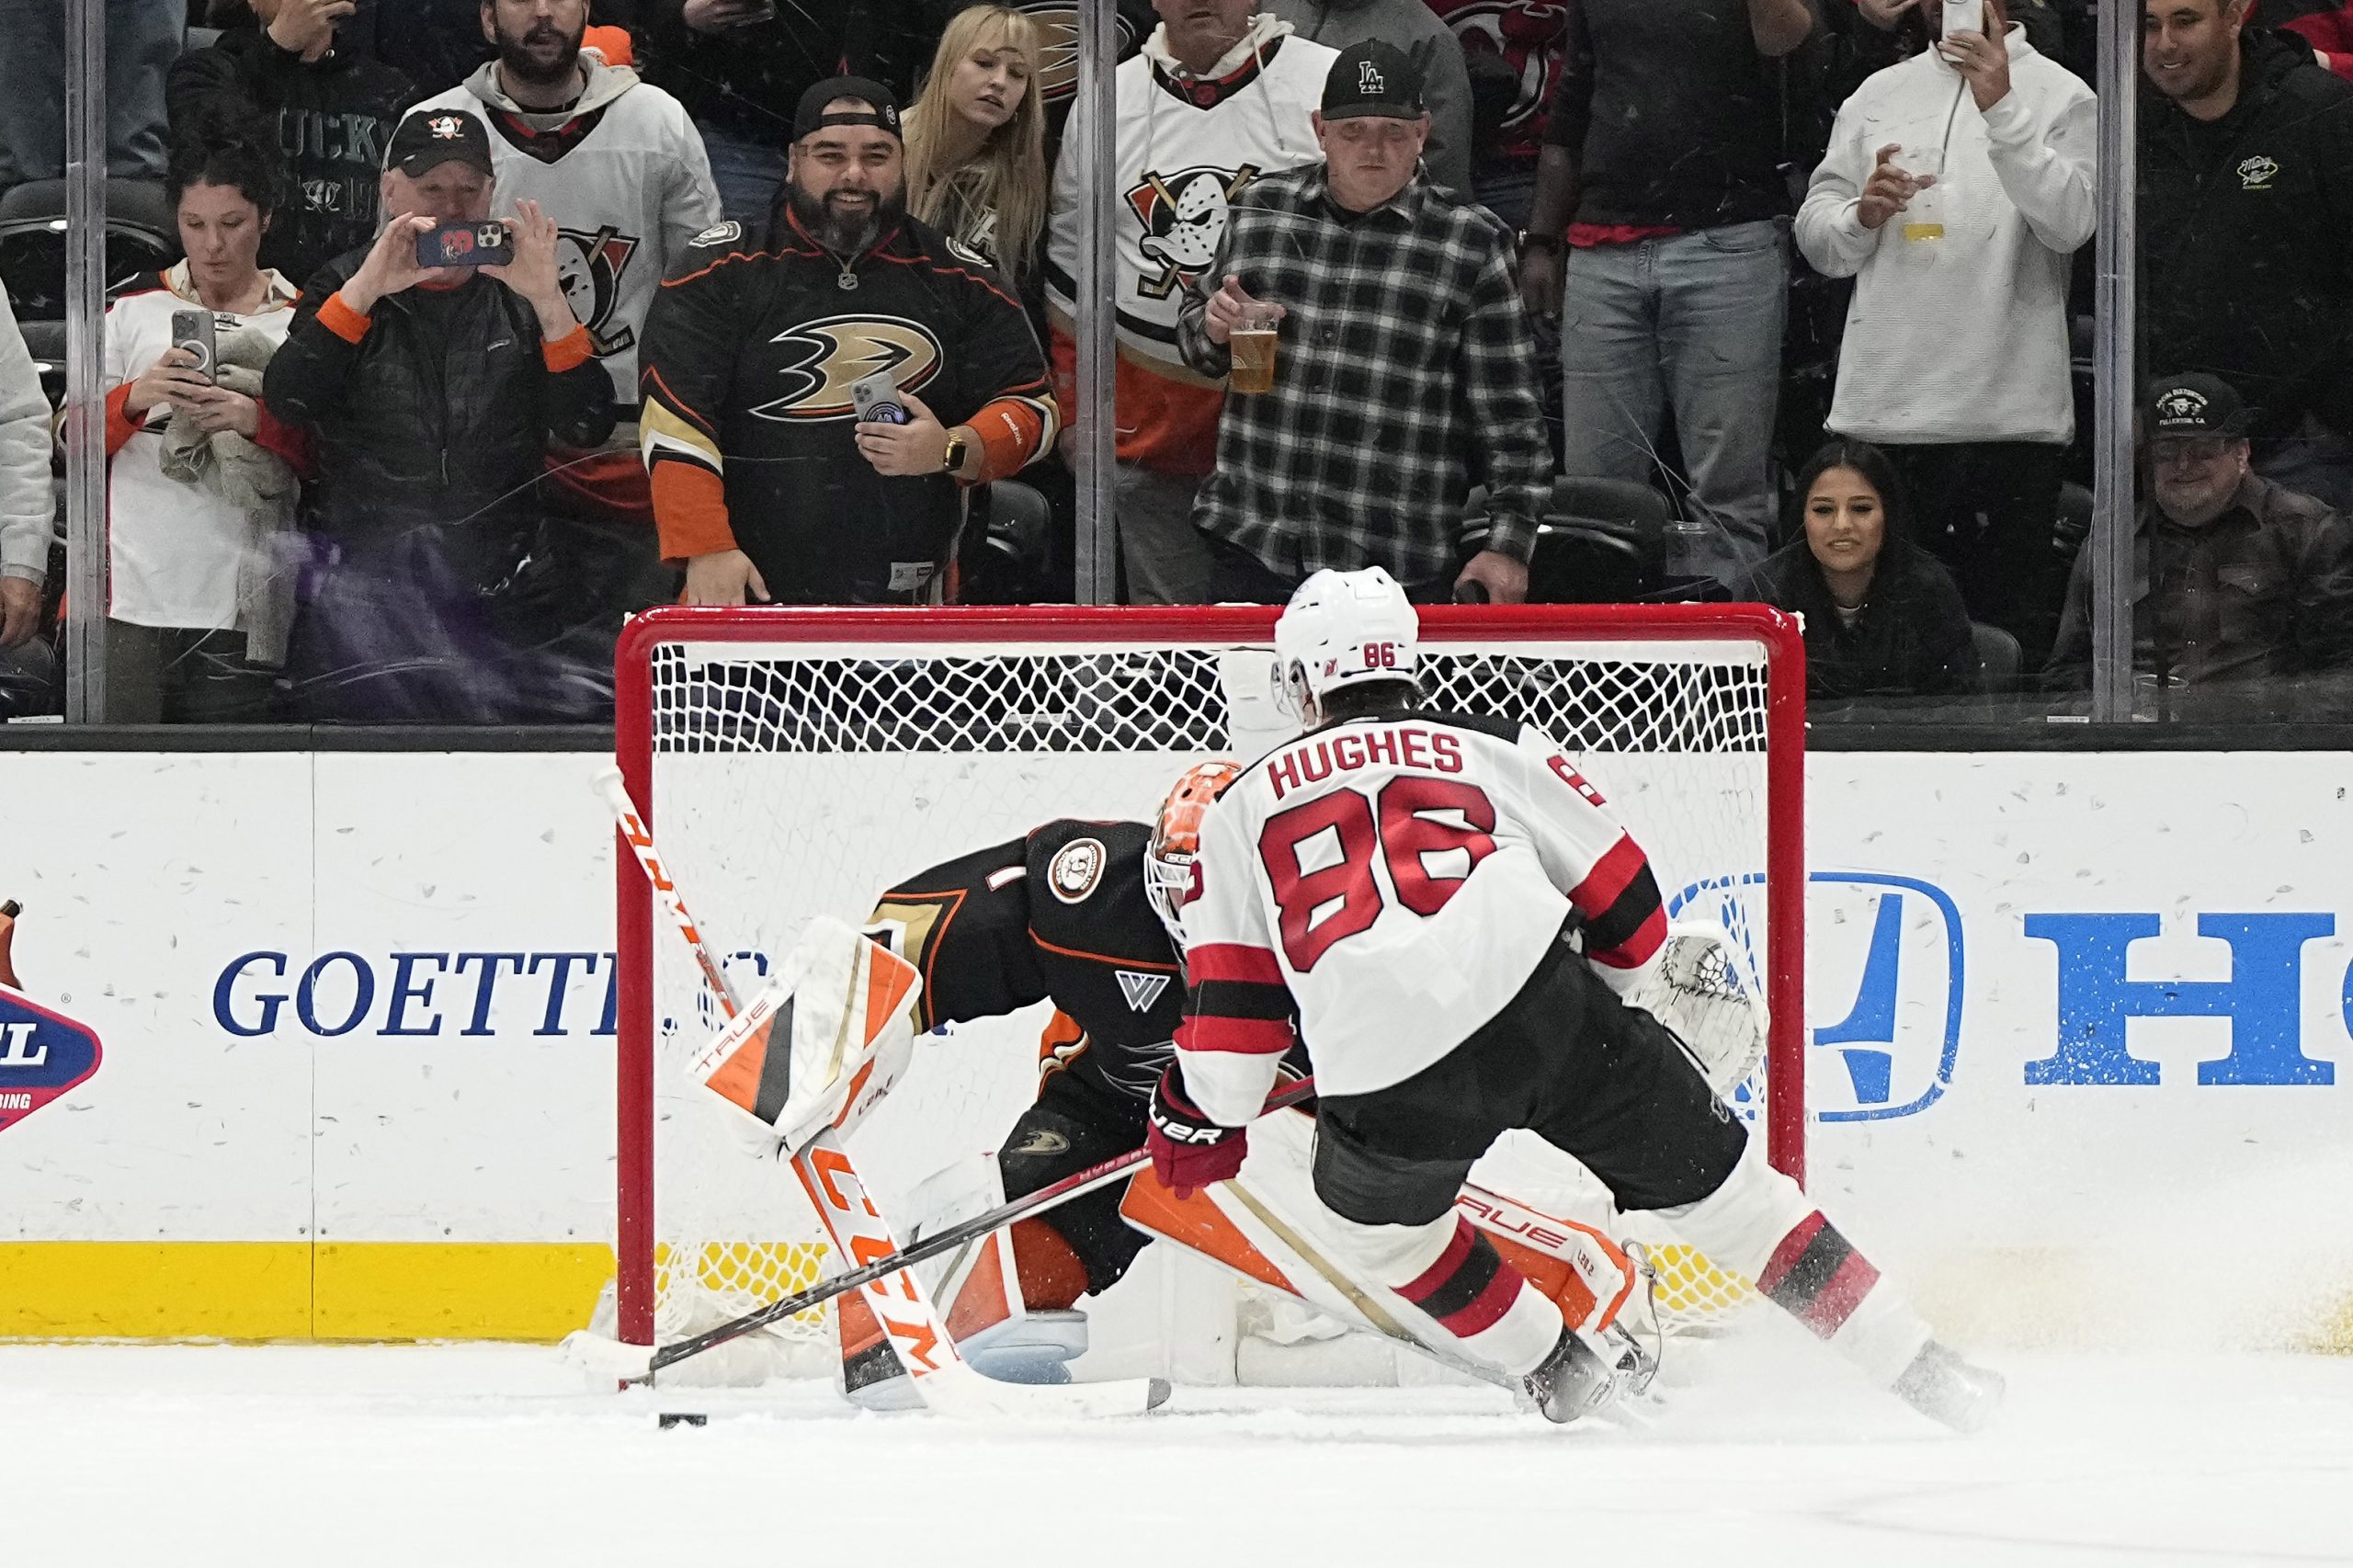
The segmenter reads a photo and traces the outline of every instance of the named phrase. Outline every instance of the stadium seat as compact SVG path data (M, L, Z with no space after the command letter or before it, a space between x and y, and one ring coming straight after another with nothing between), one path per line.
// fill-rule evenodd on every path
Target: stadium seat
M66 182L55 179L18 185L0 197L0 278L20 323L63 319L65 300ZM181 255L176 222L160 182L112 180L107 181L106 287L109 297L140 275L167 266Z

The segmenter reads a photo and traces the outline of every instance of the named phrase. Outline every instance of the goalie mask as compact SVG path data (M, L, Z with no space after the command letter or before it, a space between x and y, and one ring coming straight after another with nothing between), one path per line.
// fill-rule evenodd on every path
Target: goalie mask
M1295 592L1275 627L1276 675L1280 698L1304 721L1318 715L1325 694L1348 687L1381 680L1413 682L1415 672L1419 617L1401 586L1383 568L1373 566L1345 573L1324 569L1311 575Z
M1196 861L1199 850L1201 824L1208 809L1241 774L1237 765L1222 759L1196 766L1182 776L1162 803L1145 853L1145 886L1147 897L1181 956L1183 944L1181 909L1198 891Z

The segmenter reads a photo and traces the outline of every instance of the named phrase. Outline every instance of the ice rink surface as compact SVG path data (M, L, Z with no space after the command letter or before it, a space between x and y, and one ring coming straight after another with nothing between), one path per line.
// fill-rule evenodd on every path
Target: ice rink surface
M2012 1380L2004 1419L1978 1437L1954 1438L1872 1391L1781 1324L1714 1344L1670 1346L1665 1393L1635 1421L1555 1430L1487 1388L1180 1390L1157 1414L1094 1423L973 1425L849 1412L825 1387L595 1394L551 1351L528 1347L0 1346L0 1561L17 1568L551 1565L918 1563L957 1568L1154 1564L1539 1564L1553 1568L1661 1564L1939 1565L2353 1563L2353 1358L2029 1354L1987 1358ZM707 1427L656 1429L662 1410L707 1412Z

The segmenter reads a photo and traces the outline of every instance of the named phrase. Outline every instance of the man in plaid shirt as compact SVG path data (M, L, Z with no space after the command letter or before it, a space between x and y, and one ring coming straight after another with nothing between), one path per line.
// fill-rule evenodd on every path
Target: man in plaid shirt
M1279 314L1279 352L1271 392L1228 395L1220 422L1216 470L1201 485L1192 516L1212 550L1211 600L1281 602L1313 571L1382 565L1418 600L1443 599L1452 585L1478 583L1495 603L1524 600L1539 513L1552 476L1530 327L1518 294L1510 234L1485 210L1434 187L1417 166L1428 124L1416 62L1395 46L1375 40L1345 50L1330 71L1314 126L1327 162L1262 177L1234 198L1213 271L1224 280L1214 295L1189 294L1181 307L1180 341L1188 363L1207 377L1229 374L1229 340L1247 308L1271 304ZM1456 574L1458 522L1474 475L1489 486L1487 546Z

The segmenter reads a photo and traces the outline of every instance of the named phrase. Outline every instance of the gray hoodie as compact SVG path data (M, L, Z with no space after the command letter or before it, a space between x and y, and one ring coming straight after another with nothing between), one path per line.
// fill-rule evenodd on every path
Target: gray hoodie
M1433 119L1423 159L1429 178L1467 199L1471 199L1472 101L1467 68L1461 42L1424 0L1263 0L1263 9L1291 23L1299 35L1337 50L1368 39L1379 39L1419 55L1425 62L1426 97Z
M45 578L54 513L51 464L51 411L33 362L6 300L0 296L0 574L41 583Z

